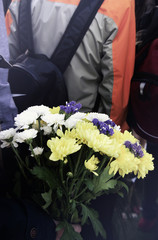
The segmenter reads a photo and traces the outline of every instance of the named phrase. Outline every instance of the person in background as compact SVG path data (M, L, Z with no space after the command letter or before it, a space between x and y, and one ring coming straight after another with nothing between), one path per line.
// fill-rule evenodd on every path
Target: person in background
M154 171L151 171L144 180L143 185L143 193L142 208L143 206L142 216L139 221L138 226L140 230L145 232L150 231L156 226L157 218L157 205L156 201L158 196L158 161L158 145L150 140L150 141L144 139L135 133L134 132L135 137L136 137L144 144L146 141L147 145L147 152L153 155L154 159ZM151 36L157 35L158 38L158 30L157 32L158 24L158 16L157 19L153 17L153 11L158 10L158 1L156 0L136 0L135 8L136 14L136 21L137 31L136 36L137 34L136 54L138 53L141 47L146 41L148 38L149 40Z
M0 67L0 125L2 130L4 130L13 126L14 120L15 115L16 117L17 111L17 110L12 97L9 84L8 81L8 70L6 69L1 69ZM0 2L0 47L0 55L9 60L9 51L7 35L6 30L5 20L4 13L4 9L2 0Z
M13 100L10 89L10 86L8 82L8 70L6 69L1 69L0 67L0 130L4 130L8 128L13 127L14 123L14 117L15 117L17 113L17 109ZM9 59L9 49L7 35L5 21L5 17L4 8L2 0L0 0L0 59L1 61L1 56L5 57L8 61ZM0 180L1 190L1 192L4 187L5 188L3 183L4 178L6 181L6 177L4 172L2 158L1 153L1 149L0 151L0 174L1 182Z
M146 14L150 12L153 8L155 5L155 0L136 0L135 3L135 7L136 23L136 30L138 36L138 31L139 32L142 29L144 24L147 24L147 22L144 23L145 17L144 19L144 14ZM143 21L142 19L143 17ZM137 35L137 39L138 37Z
M21 201L17 201L16 199L7 199L5 195L6 189L9 183L8 178L4 170L4 165L3 167L1 152L0 153L0 238L4 240L27 240L32 239L36 237L37 240L51 240L55 239L59 240L61 238L56 237L55 227L55 223L40 209L35 205L31 203L25 203ZM8 69L0 69L0 127L4 130L14 126L14 118L17 113L17 109L15 105L11 94L10 87L8 81ZM0 55L9 60L9 53L8 42L5 23L5 15L4 8L2 0L0 0Z
M69 66L65 72L64 77L68 92L69 101L81 102L83 112L89 112L93 111L98 94L100 98L98 106L98 111L109 115L116 124L120 125L123 130L127 128L126 119L127 110L129 95L131 78L133 73L135 53L135 27L134 4L134 0L121 0L116 2L115 0L105 0L99 10L97 14L79 47ZM38 54L44 54L49 58L52 54L66 28L68 23L76 8L79 1L74 0L70 1L66 0L55 1L49 0L39 0L41 1L31 0L32 18L32 25L34 45L34 51ZM17 57L22 53L18 41L18 12L20 0L12 1L6 16L8 35L9 41L10 59L13 63Z
M133 74L135 55L135 17L134 0L105 0L100 8L76 52L64 74L64 79L67 87L69 100L82 103L82 111L89 112L96 111L96 102L97 104L97 111L108 114L115 123L121 126L122 131L129 128L126 122L127 109L129 97L131 79ZM32 24L35 53L44 54L49 58L52 54L67 26L80 0L62 0L58 1L50 0L32 0L31 4L32 16ZM11 62L14 62L17 57L22 53L18 44L18 12L20 0L13 0L9 8L6 18L9 42ZM112 195L100 197L92 203L93 207L99 212L100 219L107 232L107 240L112 240L112 232L111 227L112 213L115 201ZM101 237L96 237L91 227L83 227L82 232L83 239L87 240L102 239Z

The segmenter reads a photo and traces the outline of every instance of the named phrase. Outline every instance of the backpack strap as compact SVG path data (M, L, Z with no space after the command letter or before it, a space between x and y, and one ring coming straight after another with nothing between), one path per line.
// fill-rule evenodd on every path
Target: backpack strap
M72 17L68 25L66 30L54 52L50 59L60 70L62 72L64 72L68 66L79 45L83 38L98 10L104 0L81 0ZM32 24L31 23L31 0L22 0L20 1L19 12L19 42L22 52L24 52L28 49L34 50L33 49Z
M88 29L98 10L104 0L81 0L69 23L65 32L60 41L53 54L51 58L52 62L60 69L60 71L64 72L68 66L72 58L75 53L85 34Z
M34 46L33 39L32 26L31 9L31 0L21 0L19 4L18 22L18 37L21 54L22 53L26 52L26 50L31 50L29 51L33 52Z

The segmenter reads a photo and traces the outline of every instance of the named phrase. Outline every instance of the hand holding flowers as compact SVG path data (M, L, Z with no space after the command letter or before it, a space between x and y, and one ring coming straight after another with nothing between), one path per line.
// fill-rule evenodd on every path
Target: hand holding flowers
M148 154L141 146L136 138L132 134L127 131L121 133L120 129L106 114L92 113L85 113L79 112L81 105L74 102L70 102L63 106L51 109L45 106L33 106L18 115L15 119L15 128L0 132L1 147L11 146L15 154L26 186L28 190L27 194L21 190L21 197L26 197L34 201L49 213L55 219L60 221L57 230L64 228L64 232L61 239L66 240L82 239L81 235L73 230L71 223L78 223L85 224L89 219L92 224L96 235L100 234L105 238L105 232L98 218L96 211L90 207L90 201L103 194L114 193L119 193L123 187L127 187L120 178L130 173L134 174L139 178L144 178L149 170L153 170L153 160L152 155Z

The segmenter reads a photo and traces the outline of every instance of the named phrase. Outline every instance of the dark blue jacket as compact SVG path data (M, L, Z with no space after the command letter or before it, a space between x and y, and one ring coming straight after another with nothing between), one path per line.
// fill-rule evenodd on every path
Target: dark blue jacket
M33 240L31 239L38 240L55 240L56 235L55 232L55 225L53 221L43 210L33 203L26 201L20 201L11 199L1 198L0 199L0 239L7 240Z

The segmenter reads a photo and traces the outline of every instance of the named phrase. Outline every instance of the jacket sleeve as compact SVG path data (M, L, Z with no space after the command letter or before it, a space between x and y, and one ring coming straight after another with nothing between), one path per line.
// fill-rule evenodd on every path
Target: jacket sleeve
M99 88L99 92L101 96L101 102L113 121L121 126L122 131L123 130L128 128L126 121L127 110L130 90L130 84L133 73L134 68L135 56L135 15L134 0L125 0L123 6L123 1L117 1L115 5L116 9L115 10L115 16L112 9L111 11L112 6L106 6L107 11L106 13L110 18L114 20L117 29L117 33L113 40L111 40L111 36L106 41L103 48L103 56L101 62L102 66L102 70L103 80L100 84ZM109 51L112 55L110 57ZM107 1L107 3L111 1Z
M8 40L9 44L10 58L11 63L13 61L21 54L18 42L18 13L19 5L20 1L14 0L12 0L11 4L6 14L6 19L7 35L9 36Z
M0 122L1 126L0 126L2 130L9 129L7 128L13 127L14 123L14 117L15 117L17 113L17 109L14 102L11 94L10 89L9 83L2 83L0 82L0 115Z

